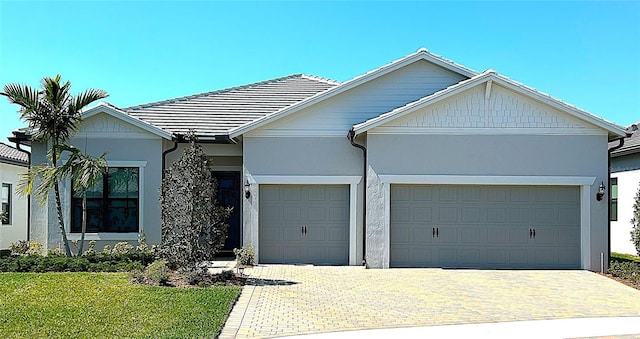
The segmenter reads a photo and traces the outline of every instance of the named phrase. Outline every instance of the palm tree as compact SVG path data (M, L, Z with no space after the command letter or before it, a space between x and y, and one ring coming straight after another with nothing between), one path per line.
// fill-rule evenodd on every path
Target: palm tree
M21 119L28 123L31 133L32 140L45 143L51 143L50 155L51 165L54 169L58 167L59 154L61 145L66 144L72 134L76 131L77 123L81 121L81 110L93 102L108 97L107 93L103 90L89 89L75 96L70 94L71 83L68 81L61 85L61 76L57 74L54 78L46 77L41 80L41 89L39 90L23 84L6 84L0 95L6 96L10 102L20 106ZM57 175L52 178L59 226L61 233L66 255L71 257L71 252L67 238L64 223L59 188L59 179Z

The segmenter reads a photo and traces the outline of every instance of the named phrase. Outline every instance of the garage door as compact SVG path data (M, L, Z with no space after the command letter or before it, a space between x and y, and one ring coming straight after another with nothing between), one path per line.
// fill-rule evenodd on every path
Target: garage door
M260 185L259 257L260 263L305 263L342 265L348 263L349 215L349 185Z
M390 267L454 267L485 268L580 268L579 192L577 187L563 186L510 186L446 185L391 185L390 226Z

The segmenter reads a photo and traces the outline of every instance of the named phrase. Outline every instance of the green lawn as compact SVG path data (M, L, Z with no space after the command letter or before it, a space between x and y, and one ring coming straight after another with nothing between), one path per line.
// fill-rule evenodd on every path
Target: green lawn
M203 288L181 288L153 287L131 284L126 273L0 273L0 338L146 338L191 338L214 337L219 333L242 288L234 286L226 286Z
M640 263L640 257L632 255L612 252L611 255L611 259L621 261L628 261Z

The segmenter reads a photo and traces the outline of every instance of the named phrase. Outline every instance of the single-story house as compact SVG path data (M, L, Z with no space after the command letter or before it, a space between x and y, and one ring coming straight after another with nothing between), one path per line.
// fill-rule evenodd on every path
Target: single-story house
M630 136L625 138L621 148L618 141L610 143L609 148L614 149L611 153L611 177L610 181L611 191L611 204L610 211L611 227L610 231L611 243L611 251L621 253L636 255L640 255L636 250L635 246L631 240L630 234L632 227L631 219L633 218L633 206L635 202L635 198L640 188L640 134L638 131L638 124L633 124L626 129Z
M0 249L8 248L10 244L22 240L27 240L28 232L28 198L17 194L17 188L21 175L27 172L29 165L28 159L29 157L28 153L11 146L4 143L0 143L0 182L1 188L0 201L1 205L0 212L4 214L0 218Z
M91 206L88 238L99 242L135 241L143 231L150 243L160 242L160 207L157 199L163 170L179 157L186 144L178 137L193 129L212 163L211 169L220 182L223 202L234 207L226 249L253 244L258 263L304 263L366 266L371 268L410 267L537 268L606 269L608 246L608 203L602 199L608 177L608 142L624 137L625 129L491 70L480 73L423 49L343 83L315 76L298 74L232 88L123 108L104 102L84 112L84 122L71 142L97 155L107 150L110 170L103 184L88 193ZM51 247L61 246L53 204L33 210L31 236ZM80 227L79 198L66 185L62 191L69 238L78 240ZM45 146L32 144L33 164L45 161ZM127 177L127 185L116 185L110 176Z

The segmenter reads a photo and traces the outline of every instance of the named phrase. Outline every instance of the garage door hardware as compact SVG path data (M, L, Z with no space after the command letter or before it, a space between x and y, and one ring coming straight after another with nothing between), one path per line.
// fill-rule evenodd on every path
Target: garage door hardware
M434 238L438 238L439 236L439 227L434 227L436 228L432 228L432 237Z
M537 230L533 229L528 230L531 232L529 232L530 234L530 239L535 239L536 237L536 231Z
M306 236L307 232L307 226L301 226L301 234L304 236Z

